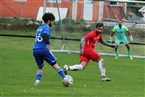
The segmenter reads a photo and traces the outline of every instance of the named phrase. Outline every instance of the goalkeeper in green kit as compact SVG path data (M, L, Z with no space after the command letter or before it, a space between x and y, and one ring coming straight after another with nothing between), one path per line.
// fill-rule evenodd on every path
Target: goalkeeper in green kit
M122 25L122 21L119 20L118 22L118 26L117 24L113 29L110 37L109 42L112 42L112 38L115 32L116 35L115 40L116 48L115 46L115 51L116 57L115 58L116 60L119 56L118 55L118 48L121 42L122 43L127 47L127 49L128 56L132 61L133 59L131 55L131 53L129 43L128 41L125 33L128 32L131 42L132 40L133 42L133 38L130 32L129 31L129 30L126 26Z

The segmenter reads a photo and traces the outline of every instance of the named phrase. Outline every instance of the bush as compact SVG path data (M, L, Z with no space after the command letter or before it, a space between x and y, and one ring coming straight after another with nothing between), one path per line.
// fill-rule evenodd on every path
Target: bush
M52 27L52 31L55 32L60 32L64 31L62 32L73 33L80 33L81 35L87 33L95 28L96 24L96 22L92 23L88 23L83 19L78 20L76 21L69 18L66 18L61 21L54 22L54 25ZM33 31L31 32L37 31L35 30L39 27L38 26L42 24L42 22L39 22L34 19L28 19L12 18L0 18L0 28L1 30L5 30L18 31L23 33L24 32L28 32ZM132 28L134 29L129 28L131 33L136 37L145 37L145 33L144 29L138 28ZM110 33L113 27L111 26L106 26L105 25L103 34L110 35Z
M0 24L0 29L6 30L4 29L9 30L13 30L11 31L15 30L16 31L17 30L21 30L19 31L24 30L30 30L35 29L35 31L40 24L41 23L35 23L37 22L33 19L23 19L17 18L13 17L15 18L0 18L1 23ZM32 23L31 24L29 23L31 20Z
M54 27L53 27L55 31L57 31L64 30L62 31L71 33L76 32L84 32L85 30L85 32L90 30L90 27L86 27L87 22L86 24L85 20L81 19L77 21L73 20L69 18L66 18L61 21L59 21L54 23Z

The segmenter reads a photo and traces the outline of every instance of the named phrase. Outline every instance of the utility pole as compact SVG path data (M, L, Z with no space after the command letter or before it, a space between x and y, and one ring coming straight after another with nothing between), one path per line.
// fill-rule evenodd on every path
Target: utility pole
M44 0L44 5L43 10L43 14L46 13L46 1L48 0Z
M77 8L77 0L72 0L72 19L75 20L76 20Z

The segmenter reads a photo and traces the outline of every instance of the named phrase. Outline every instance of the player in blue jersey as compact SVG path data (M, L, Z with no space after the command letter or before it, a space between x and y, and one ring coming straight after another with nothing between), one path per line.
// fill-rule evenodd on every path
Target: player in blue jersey
M39 85L42 75L43 72L44 60L52 66L58 73L62 78L65 81L71 84L71 81L70 83L68 79L67 79L63 69L57 64L57 60L50 50L50 43L49 41L51 32L51 28L52 24L55 19L55 16L51 13L45 13L42 17L42 18L44 22L44 24L43 24L37 29L36 34L35 42L33 48L33 55L35 59L38 69L37 73L36 74L36 80L34 85Z
M122 43L127 47L128 53L128 57L132 60L134 59L132 58L130 48L129 43L126 36L126 31L128 33L131 41L133 41L133 38L130 32L129 31L129 30L126 26L122 25L122 21L119 20L118 23L118 25L113 28L109 41L112 42L112 38L115 32L116 35L115 40L116 47L115 50L116 57L115 57L117 60L118 56L118 48L120 44L121 43Z

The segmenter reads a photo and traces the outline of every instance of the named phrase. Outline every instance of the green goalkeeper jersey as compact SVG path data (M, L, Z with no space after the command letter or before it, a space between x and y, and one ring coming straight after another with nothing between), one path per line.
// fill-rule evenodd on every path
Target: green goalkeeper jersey
M116 39L122 40L126 39L126 34L124 34L128 31L129 31L127 27L122 25L121 29L118 25L114 27L112 31L116 33Z

